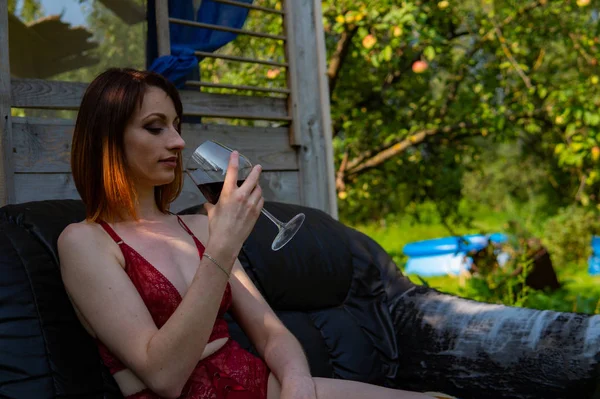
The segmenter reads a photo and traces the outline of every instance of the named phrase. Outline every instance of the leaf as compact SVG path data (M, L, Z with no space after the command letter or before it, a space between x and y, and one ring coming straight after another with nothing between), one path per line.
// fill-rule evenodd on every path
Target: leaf
M381 54L382 58L386 61L391 61L392 57L392 50L391 46L387 45L383 50Z
M591 126L597 126L600 122L600 115L596 113L593 113L589 111L585 111L583 119L585 124Z
M435 50L433 46L428 46L424 49L423 53L426 58L426 59L430 61L434 59L436 54Z

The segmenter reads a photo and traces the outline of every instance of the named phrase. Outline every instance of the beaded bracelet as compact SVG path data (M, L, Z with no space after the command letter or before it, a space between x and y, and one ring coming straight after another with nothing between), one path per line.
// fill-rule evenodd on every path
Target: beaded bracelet
M229 280L230 277L230 273L229 273L212 257L209 254L205 253L202 255L207 258L211 261L226 275Z

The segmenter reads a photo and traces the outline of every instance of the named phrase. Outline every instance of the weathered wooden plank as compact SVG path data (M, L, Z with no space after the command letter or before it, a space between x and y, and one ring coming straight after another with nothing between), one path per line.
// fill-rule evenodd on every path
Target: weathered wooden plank
M156 0L155 3L156 29L157 37L158 57L171 55L170 40L169 22L168 5L168 0Z
M17 203L54 199L76 199L80 198L70 173L28 174L16 173L14 177ZM298 171L285 171L283 172L262 172L260 183L265 199L296 204L300 204L300 195L298 189ZM172 205L171 210L177 212L188 207L206 202L191 180L186 176L182 193Z
M7 0L0 0L0 206L14 202L14 187L12 165L12 135L10 69L8 19L8 4Z
M183 155L185 160L191 156L191 152L205 140L214 140L236 149L248 157L251 162L262 165L264 170L298 170L296 151L289 145L287 128L251 127L211 124L200 125L194 124L183 124L182 129L182 134L186 144ZM15 150L13 157L14 171L20 173L70 173L70 157L72 134L75 121L62 119L26 118L13 118L13 146Z
M333 216L337 217L337 204L335 196L333 168L333 153L331 145L331 127L324 124L330 124L329 108L322 105L329 102L328 90L322 86L327 82L322 75L326 69L322 64L325 60L324 45L320 42L324 34L317 8L318 0L285 0L286 31L289 35L287 48L290 78L290 86L292 93L290 106L292 118L292 143L301 145L299 153L300 189L302 204L322 210Z
M298 84L295 77L298 73L296 62L297 51L295 46L296 40L293 29L293 18L288 9L288 4L284 0L284 7L283 30L288 39L284 44L285 58L288 63L287 86L291 91L287 99L288 114L291 116L290 143L295 146L302 146L305 139L302 134L299 124L300 116L298 93L296 86Z
M316 28L316 32L321 32L315 35L317 43L316 48L317 56L318 60L317 64L319 80L318 84L319 88L320 106L323 123L323 142L327 169L325 174L327 182L329 207L329 214L336 219L338 218L337 195L335 181L335 172L333 142L333 135L330 104L329 89L329 78L327 72L327 59L323 21L322 14L323 16L321 1L315 0L313 12Z
M40 79L12 79L11 84L11 91L14 107L29 108L56 109L77 109L79 106L84 93L88 85L87 83L71 82L48 81Z
M285 99L272 97L259 97L215 94L184 90L180 92L184 108L184 113L188 115L209 116L214 117L229 118L275 120L289 120ZM12 79L11 88L14 107L52 109L77 109L81 102L82 97L87 87L88 83L50 81L35 79Z
M180 93L184 109L184 113L189 115L208 116L227 118L276 120L286 121L290 120L287 109L286 100L282 98L272 97L259 97L195 92L195 91L182 90Z

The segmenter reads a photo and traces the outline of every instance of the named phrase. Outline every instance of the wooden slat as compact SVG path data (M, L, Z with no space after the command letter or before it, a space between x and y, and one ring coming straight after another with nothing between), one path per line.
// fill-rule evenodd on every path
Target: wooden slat
M314 6L313 15L315 23L316 39L317 43L316 48L318 62L317 63L318 74L319 80L318 84L319 88L320 107L323 123L322 133L326 169L325 174L327 182L329 209L329 213L333 218L338 219L337 191L336 193L333 136L329 91L329 77L327 71L327 57L322 12L322 5L320 1L314 0Z
M271 97L264 97L242 96L208 93L194 92L196 91L181 90L180 94L184 107L184 114L213 117L270 120L279 120L286 121L290 120L286 106L286 100L281 98Z
M289 12L285 14L283 21L283 29L288 39L284 46L285 52L285 57L288 62L287 87L290 88L291 92L287 100L288 113L291 117L290 140L291 145L302 146L303 142L306 138L302 136L302 132L299 125L299 115L300 111L298 108L298 93L296 87L297 81L296 83L295 77L298 73L295 57L297 53L295 47L295 38L293 29L293 19ZM284 9L287 9L288 5L284 2Z
M247 3L243 3L238 1L226 0L213 0L213 2L225 4L232 5L249 9L254 10L270 13L281 15L285 14L284 13L283 11L272 8L264 7L251 4Z
M30 174L17 173L14 178L17 203L54 199L80 199L70 173ZM299 204L298 177L298 172L292 171L285 172L262 172L260 182L265 199L289 203ZM184 186L181 196L172 204L171 211L177 212L185 208L205 202L202 196L191 180L185 177Z
M9 55L8 8L8 4L7 0L0 0L0 206L15 202L12 163L12 132L11 109L11 89Z
M79 106L84 93L88 85L87 83L69 82L49 81L38 79L12 79L11 83L12 103L13 107L32 108L55 109L77 109Z
M186 144L183 155L184 159L189 159L192 150L206 140L215 140L238 150L252 162L261 165L265 171L278 170L298 170L296 151L289 145L287 128L273 128L247 127L212 124L184 124L182 128L182 134ZM70 157L72 134L74 122L70 120L34 118L13 118L13 144L16 151L13 155L14 171L18 173L70 173Z
M285 99L270 97L262 97L242 96L207 93L185 90L181 90L180 94L183 104L185 114L212 117L250 119L275 120L289 120ZM11 83L12 101L12 107L52 109L69 109L76 110L79 106L83 95L87 87L87 83L49 81L37 79L12 79Z
M322 17L316 13L318 0L304 1L284 0L286 32L291 33L287 45L290 81L290 87L292 91L290 108L293 121L292 129L296 142L302 144L302 149L299 153L300 191L304 205L322 210L335 217L337 213L337 202L335 198L333 168L333 156L331 145L330 127L325 127L325 123L330 123L330 117L323 114L329 111L322 106L325 101L329 102L329 98L325 98L328 91L321 86L327 81L321 75L325 69L318 64L325 61L325 55L318 52L324 52L324 46L319 44L320 36L324 35L321 23L316 20Z
M287 68L289 63L281 63L267 60L246 58L244 57L234 56L218 53L213 53L201 51L195 51L194 54L200 57L210 58L221 59L238 62L258 64L274 66L278 67Z
M202 23L183 19L169 17L169 22L193 27L208 29L227 32L234 33L242 35L285 41L287 37L280 35L275 35L257 32L250 31L218 25Z
M163 56L170 55L171 51L170 44L169 19L168 12L168 0L156 0L155 3L156 27L157 37L158 57Z
M239 90L266 92L286 94L290 93L289 89L272 88L255 86L224 84L196 81L186 81L185 84L190 86L203 87L219 88Z

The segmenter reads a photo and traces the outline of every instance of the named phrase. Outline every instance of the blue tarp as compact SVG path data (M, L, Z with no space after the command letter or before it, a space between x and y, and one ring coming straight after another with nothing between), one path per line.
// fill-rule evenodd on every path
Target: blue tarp
M175 84L179 88L183 88L186 80L199 80L199 59L194 55L194 51L213 52L236 38L237 34L207 29L193 27L171 23L169 27L170 33L171 55L158 57L156 40L156 29L155 0L147 0L148 33L147 44L147 69L160 73ZM216 3L211 0L203 0L197 13L194 13L193 0L169 0L169 13L170 17L240 29L246 20L249 10L245 8L226 4ZM250 4L253 0L236 0Z
M591 275L600 275L600 236L593 236L591 241L592 251L592 255L588 259L588 273Z
M507 241L508 237L501 233L495 233L490 235L476 234L471 235L447 237L415 242L406 244L402 252L409 257L405 269L405 273L410 274L417 274L421 276L427 276L456 275L465 270L469 270L472 265L472 259L467 255L473 251L478 251L486 247L490 242L494 244L501 244ZM507 254L500 252L496 255L501 266L507 261Z

